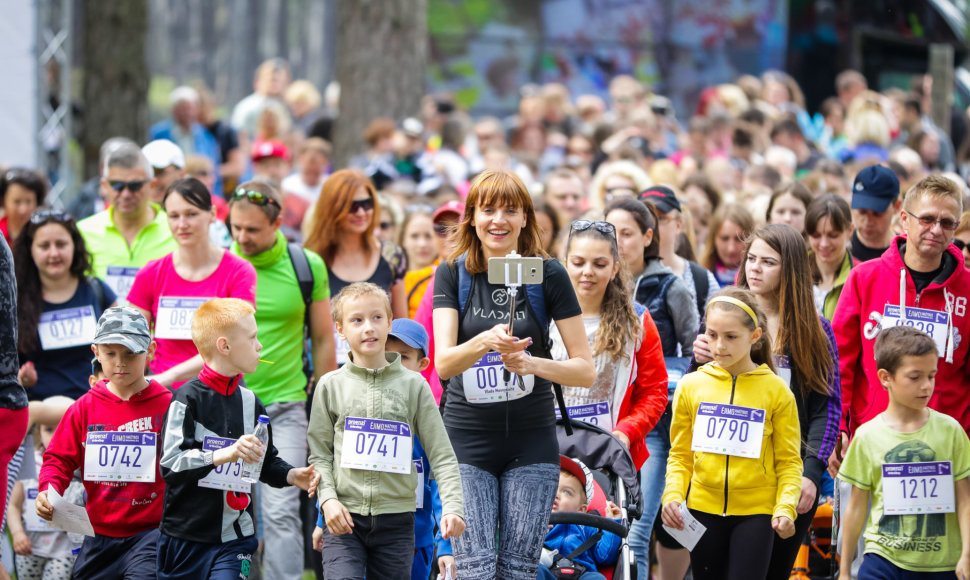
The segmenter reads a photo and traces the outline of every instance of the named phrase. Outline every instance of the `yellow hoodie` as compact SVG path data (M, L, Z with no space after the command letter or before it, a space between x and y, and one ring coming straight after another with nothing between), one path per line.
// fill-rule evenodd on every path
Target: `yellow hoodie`
M785 516L794 521L801 488L802 464L800 457L800 430L795 398L787 385L765 365L735 377L713 362L682 378L675 393L671 431L671 444L662 503L686 501L689 508L712 514L731 515L770 514L774 517ZM757 459L695 451L691 450L693 426L700 403L728 404L765 410L765 420L761 455Z

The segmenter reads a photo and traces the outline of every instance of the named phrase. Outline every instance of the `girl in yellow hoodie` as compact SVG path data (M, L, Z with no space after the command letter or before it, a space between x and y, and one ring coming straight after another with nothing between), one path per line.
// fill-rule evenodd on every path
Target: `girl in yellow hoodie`
M662 522L671 528L683 529L682 503L707 530L691 552L691 564L695 580L732 580L766 578L774 532L784 539L794 534L795 511L801 489L800 428L794 396L784 381L773 372L770 341L763 331L767 321L750 291L727 287L709 301L706 316L706 332L714 361L683 377L674 398L670 452L663 498Z

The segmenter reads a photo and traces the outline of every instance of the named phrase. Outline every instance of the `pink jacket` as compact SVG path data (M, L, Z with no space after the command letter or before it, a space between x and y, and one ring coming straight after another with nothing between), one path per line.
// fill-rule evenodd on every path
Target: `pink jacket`
M970 272L964 266L962 253L951 245L947 250L942 274L917 296L913 280L901 259L906 237L898 236L879 259L863 263L852 269L845 284L832 321L839 353L842 390L842 429L851 434L859 427L887 408L888 397L877 376L874 347L885 305L900 305L900 279L905 280L905 302L907 306L949 312L952 326L950 342L952 356L940 358L935 390L928 406L958 419L965 430L970 430L970 379L967 362L970 345L965 339L970 333L970 319L967 315L967 301L970 294Z

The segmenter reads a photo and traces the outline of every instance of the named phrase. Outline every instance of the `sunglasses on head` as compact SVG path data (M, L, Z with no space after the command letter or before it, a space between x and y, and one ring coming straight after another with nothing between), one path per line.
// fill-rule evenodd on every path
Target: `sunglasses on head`
M69 214L59 211L45 209L36 211L30 216L30 223L37 225L44 223L51 220L63 223L71 221L74 218Z
M110 180L109 184L118 194L127 188L132 193L137 193L147 182L147 180L136 180L130 181L114 180Z
M349 211L350 214L354 214L359 212L360 210L364 210L365 212L373 210L375 206L374 199L369 197L369 198L360 200L356 200L352 201Z
M261 206L272 205L279 207L279 203L274 199L260 192L252 190L246 190L242 188L237 188L233 194L233 199L238 200L245 198L252 204Z
M593 221L584 219L582 220L576 220L571 223L571 230L576 231L584 231L593 228L598 231L605 234L615 235L615 226L609 222L603 221Z

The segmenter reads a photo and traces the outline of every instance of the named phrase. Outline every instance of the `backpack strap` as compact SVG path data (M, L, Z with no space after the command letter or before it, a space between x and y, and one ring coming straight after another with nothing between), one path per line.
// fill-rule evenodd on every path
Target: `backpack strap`
M407 298L409 304L416 292L425 287L433 275L429 275L417 281L411 289L409 293Z
M467 255L463 255L456 259L455 264L457 269L458 279L458 299L459 309L458 313L459 319L459 324L462 319L465 311L470 293L471 281L471 276L466 267L465 263Z
M87 277L86 282L94 295L96 302L100 307L102 312L108 308L111 304L106 304L106 296L103 288L99 280L93 277Z
M688 265L691 271L696 295L696 300L699 316L703 318L705 310L707 298L710 289L708 275L708 271L695 262L689 261Z
M310 327L310 313L312 301L312 294L314 283L314 277L307 257L302 247L295 243L287 243L287 249L290 261L297 279L304 305L303 339L304 345L303 352L303 370L308 382L312 376L312 364L305 345L306 341L309 337Z
M593 535L588 538L573 551L564 557L565 559L571 561L584 553L594 546L603 536L603 530L598 529Z

